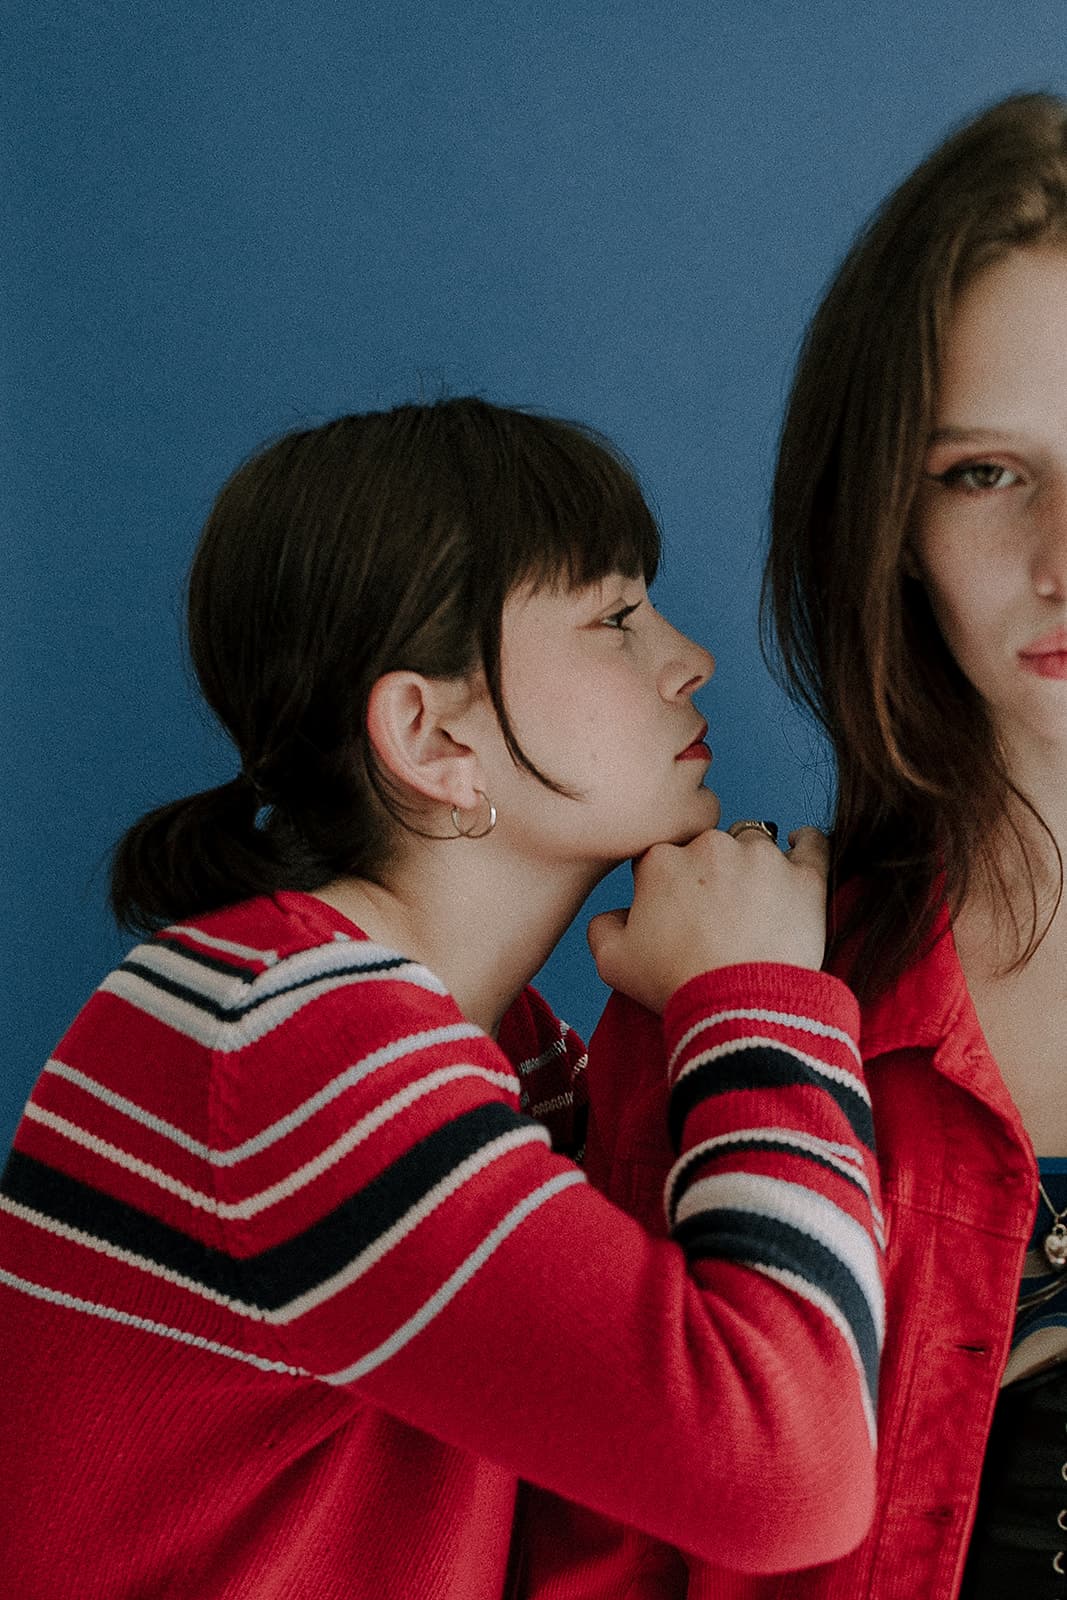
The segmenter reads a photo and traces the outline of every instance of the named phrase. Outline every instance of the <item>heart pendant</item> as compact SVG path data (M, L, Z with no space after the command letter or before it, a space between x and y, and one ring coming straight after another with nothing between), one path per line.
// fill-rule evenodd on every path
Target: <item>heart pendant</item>
M1062 1222L1057 1222L1052 1229L1046 1236L1043 1242L1044 1253L1051 1267L1058 1272L1067 1266L1067 1226Z

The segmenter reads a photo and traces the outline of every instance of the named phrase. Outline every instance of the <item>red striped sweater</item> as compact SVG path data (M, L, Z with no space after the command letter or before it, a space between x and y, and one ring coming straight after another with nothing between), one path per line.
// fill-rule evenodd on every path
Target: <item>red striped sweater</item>
M603 1198L550 1142L539 1112L565 1134L581 1096L581 1047L530 990L508 1014L498 1045L467 1021L432 974L377 945L316 898L289 892L206 916L137 947L91 998L46 1065L22 1120L0 1192L0 1577L18 1600L361 1600L495 1599L504 1593L516 1480L523 1475L715 1560L758 1572L835 1556L861 1538L872 1506L872 1395L882 1323L868 1102L856 1059L854 1001L836 979L779 968L736 968L693 981L671 1001L665 1023L672 1050L672 1127L681 1153L669 1186L673 1239L655 1239Z

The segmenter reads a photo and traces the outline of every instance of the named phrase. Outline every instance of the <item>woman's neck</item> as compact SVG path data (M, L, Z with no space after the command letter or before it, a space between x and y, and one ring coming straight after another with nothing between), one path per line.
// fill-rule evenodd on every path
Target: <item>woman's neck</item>
M1028 795L1041 820L1018 802L1013 802L1011 818L1000 822L992 855L978 861L967 890L967 894L954 919L958 942L965 941L969 959L964 964L968 977L982 975L988 982L1014 966L1035 932L1061 930L1067 918L1061 903L1061 863L1067 867L1067 819L1058 814L1061 804L1050 812L1029 790Z
M997 860L1003 882L988 870L978 874L954 922L954 938L968 988L987 1043L1037 1153L1062 1155L1067 1149L1067 1103L1062 1094L1062 1043L1067 1024L1067 906L1058 900L1060 877L1052 841L1067 864L1067 773L1056 760L1012 765L1012 777L1048 827L1052 840L1029 811L1017 804L1012 816L1028 851L1025 859L1010 826L1002 825ZM1021 968L1018 963L1035 933L1041 940Z
M1031 743L1018 748L1006 747L1006 754L1009 774L1019 790L1028 798L1046 823L1062 852L1067 852L1067 749L1057 741L1045 743Z
M602 873L588 868L552 873L537 864L506 858L486 840L460 840L431 842L412 849L377 882L353 878L337 879L316 894L354 922L370 937L423 963L443 982L465 1015L493 1037L505 1012L543 964Z
M955 909L954 926L957 946L972 993L980 986L991 992L1011 973L1034 935L1044 934L1045 955L1062 944L1067 928L1067 908L1061 896L1061 865L1067 868L1067 752L1057 745L1018 741L1003 746L1008 775L1033 810L1011 795L1007 812L983 844L987 847L975 863L964 902Z

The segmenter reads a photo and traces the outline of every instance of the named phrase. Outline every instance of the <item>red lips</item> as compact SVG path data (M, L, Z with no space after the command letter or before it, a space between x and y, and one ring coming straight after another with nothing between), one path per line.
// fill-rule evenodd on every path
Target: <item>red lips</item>
M1067 628L1058 628L1040 637L1018 653L1022 669L1037 676L1052 679L1067 679Z
M1061 627L1036 640L1018 653L1026 658L1051 654L1058 654L1067 653L1067 628Z
M712 758L712 753L709 747L703 742L708 731L708 726L705 722L696 738L674 759L679 760L704 760L710 762Z

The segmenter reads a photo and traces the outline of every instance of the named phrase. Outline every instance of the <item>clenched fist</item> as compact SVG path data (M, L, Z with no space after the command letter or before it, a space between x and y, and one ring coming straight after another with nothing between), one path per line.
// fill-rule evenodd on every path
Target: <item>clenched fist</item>
M739 963L766 961L819 969L825 950L828 843L822 832L806 826L789 835L791 848L784 853L765 835L749 828L734 839L721 830L706 831L686 845L656 844L634 863L634 899L629 911L613 910L594 917L588 929L589 943L602 980L659 1013L673 992L692 977L709 970Z

